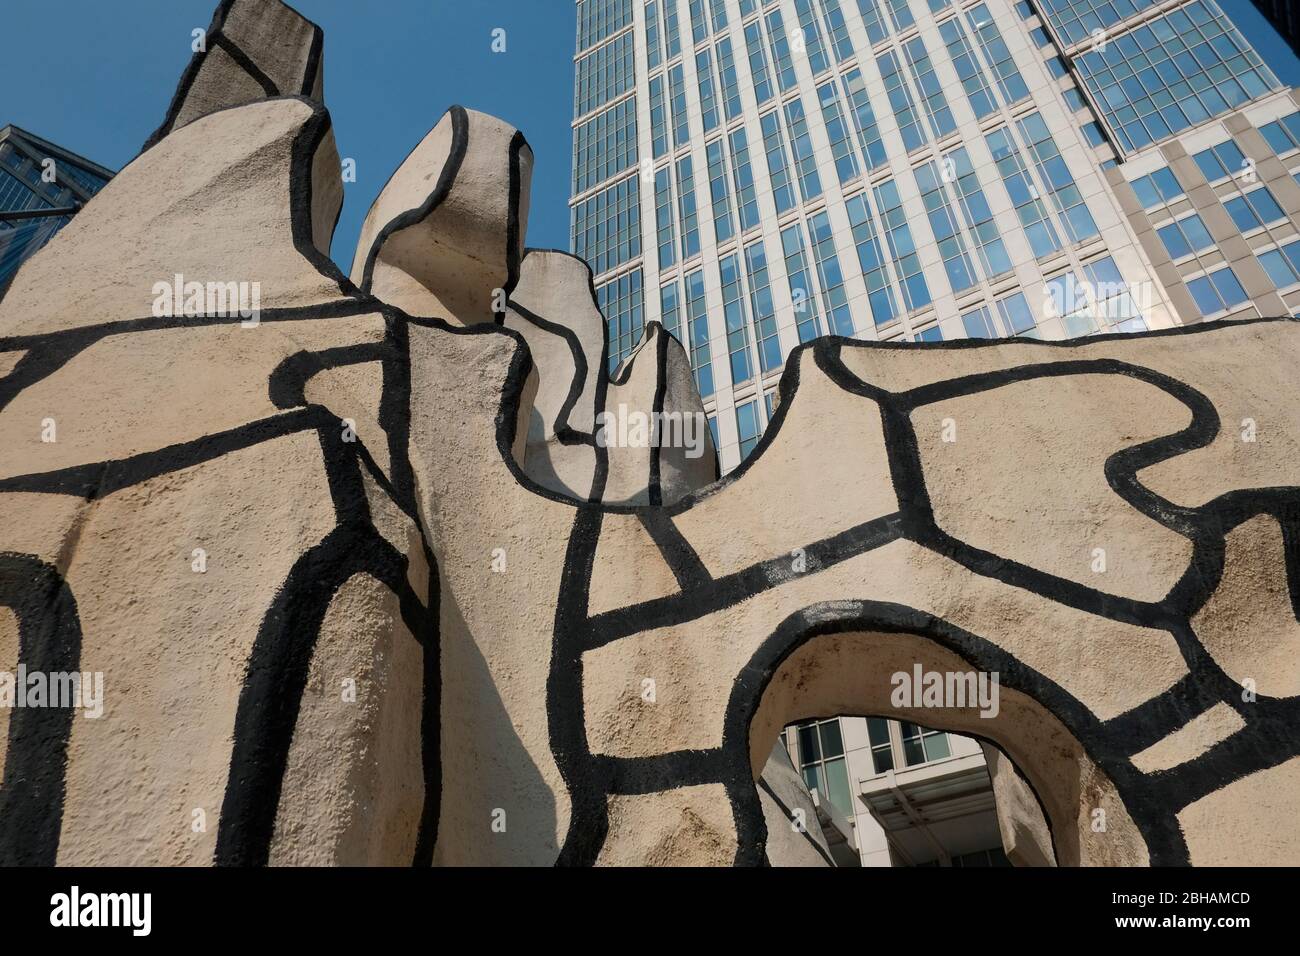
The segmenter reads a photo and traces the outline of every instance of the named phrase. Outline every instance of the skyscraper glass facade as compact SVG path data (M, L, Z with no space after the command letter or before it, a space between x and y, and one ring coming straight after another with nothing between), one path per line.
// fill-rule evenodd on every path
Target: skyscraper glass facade
M0 289L8 282L26 259L33 255L67 224L80 206L103 187L111 176L110 172L15 127L0 128Z
M1300 169L1297 101L1212 0L577 0L572 249L591 263L601 295L624 305L609 330L611 368L623 361L639 341L637 322L660 320L685 344L719 440L722 469L732 470L755 445L775 408L774 389L791 349L821 334L909 342L995 336L1060 337L1164 327L1206 318L1299 311ZM1249 250L1223 244L1233 235L1248 238Z

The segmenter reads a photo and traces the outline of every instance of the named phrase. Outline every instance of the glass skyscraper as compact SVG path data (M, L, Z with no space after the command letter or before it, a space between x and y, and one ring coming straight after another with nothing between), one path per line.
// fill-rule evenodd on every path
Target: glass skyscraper
M111 171L10 124L0 130L0 289L9 281L22 262L40 250L113 175Z
M646 321L659 320L684 343L712 426L723 472L733 470L756 445L773 412L777 382L791 349L822 334L921 343L966 337L1066 337L1300 312L1300 91L1286 88L1212 0L577 0L571 250L591 263L608 330L611 367L630 354ZM975 742L894 721L840 718L789 729L784 739L796 767L856 833L863 863L997 862L1000 854L983 758Z
M724 471L735 467L766 428L784 360L794 346L824 333L885 340L933 341L968 336L1034 336L1048 339L1300 310L1300 182L1300 128L1296 91L1284 88L1213 0L975 0L578 0L571 249L591 263L609 327L611 365L628 355L647 320L659 320L685 344L715 430Z

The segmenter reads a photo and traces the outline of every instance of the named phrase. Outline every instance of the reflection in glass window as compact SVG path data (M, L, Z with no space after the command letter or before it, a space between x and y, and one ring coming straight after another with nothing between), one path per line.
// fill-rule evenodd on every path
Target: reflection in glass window
M1278 249L1257 254L1258 259L1268 275L1278 289L1288 288L1300 281L1300 239Z
M1214 245L1213 240L1199 215L1194 214L1188 217L1171 223L1158 229L1157 233L1172 259L1176 260Z
M1207 180L1213 182L1249 168L1250 164L1232 139L1218 145L1199 152L1193 155L1193 159Z
M1202 0L1195 0L1081 53L1074 62L1124 148L1134 151L1238 107L1278 86L1276 78L1229 20L1215 6ZM1059 4L1067 0L1047 0Z
M1209 316L1239 305L1247 300L1243 289L1231 268L1225 267L1213 273L1188 281L1187 286L1202 316Z

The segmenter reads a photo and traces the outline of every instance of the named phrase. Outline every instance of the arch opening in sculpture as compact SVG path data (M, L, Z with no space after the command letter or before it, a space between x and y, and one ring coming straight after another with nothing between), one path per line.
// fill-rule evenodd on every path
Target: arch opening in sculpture
M943 644L939 638L880 620L846 614L839 620L825 618L782 640L779 652L770 639L753 659L733 696L728 729L747 734L752 794L737 807L737 828L741 843L738 859L754 854L778 863L780 841L787 835L773 833L773 813L763 814L760 778L783 728L802 721L845 715L873 715L978 739L990 757L990 774L1003 780L995 788L1002 839L1020 843L1022 852L1009 856L1064 865L1131 865L1148 863L1147 841L1127 807L1119 788L1066 723L1023 688L1033 678L1012 661L1005 670ZM978 700L963 706L898 706L899 674L914 675L918 666L923 674L997 676L996 713L982 715Z

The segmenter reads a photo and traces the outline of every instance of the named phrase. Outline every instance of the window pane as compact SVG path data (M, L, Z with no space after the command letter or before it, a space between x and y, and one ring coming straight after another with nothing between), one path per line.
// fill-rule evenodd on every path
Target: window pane
M849 782L845 760L841 758L826 763L824 768L827 787L826 794L831 803L847 816L851 817L853 813L853 807Z
M926 756L928 760L936 760L946 758L951 754L947 733L938 733L924 738Z
M887 747L881 747L873 749L872 754L874 769L877 774L884 773L894 768L892 748Z
M1290 267L1280 251L1274 250L1258 255L1260 262L1276 287L1281 288L1287 287L1295 281Z
M820 725L821 741L823 756L827 758L841 756L844 751L839 720L835 719L824 723Z
M885 719L876 717L867 718L867 727L869 740L872 745L881 745L889 743L889 737L888 724Z
M1179 224L1192 249L1196 251L1213 246L1214 242L1199 215L1194 215L1182 220Z
M800 726L798 731L799 735L800 757L802 763L808 764L819 759L820 755L815 725Z
M1221 270L1209 276L1227 308L1230 308L1247 300L1244 291L1232 270L1230 268Z
M1202 315L1207 316L1221 310L1222 306L1207 277L1202 276L1187 282L1188 288Z

